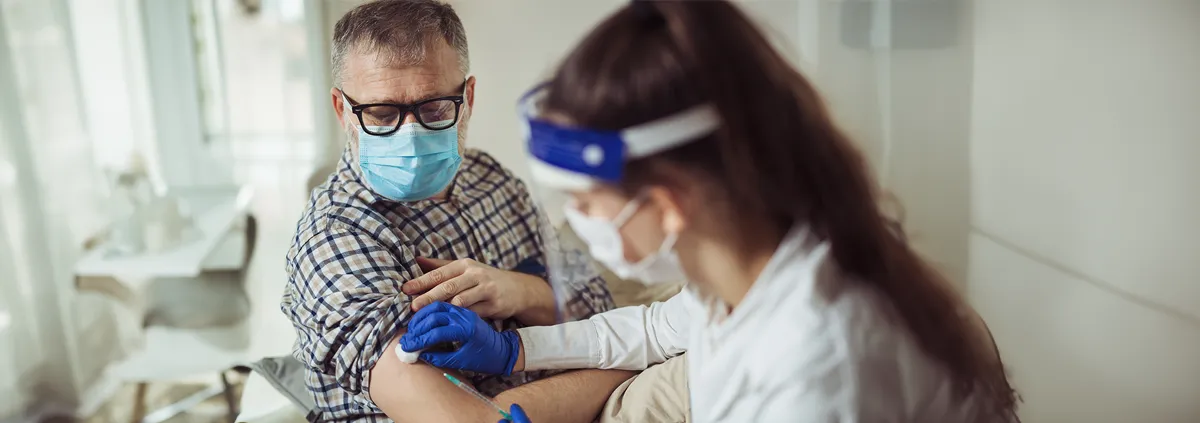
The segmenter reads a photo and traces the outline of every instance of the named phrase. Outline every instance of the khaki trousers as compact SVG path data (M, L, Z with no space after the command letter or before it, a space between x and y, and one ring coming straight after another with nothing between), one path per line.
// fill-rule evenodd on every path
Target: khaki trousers
M688 385L686 353L649 368L628 380L616 388L608 400L598 419L602 423L683 423L690 422L690 399Z

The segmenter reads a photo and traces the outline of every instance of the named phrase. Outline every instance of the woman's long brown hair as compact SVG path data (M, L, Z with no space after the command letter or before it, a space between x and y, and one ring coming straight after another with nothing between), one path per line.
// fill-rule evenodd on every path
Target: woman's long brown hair
M890 301L895 315L912 334L922 349L951 373L959 396L982 392L998 418L1015 421L1017 399L985 328L976 324L969 307L944 276L930 266L909 245L880 207L878 190L861 153L835 125L815 88L774 50L757 28L738 8L725 1L634 2L605 20L570 53L550 82L545 107L584 127L614 130L654 120L705 103L714 105L722 118L722 128L712 136L626 165L623 187L631 192L649 184L671 184L656 169L667 162L703 175L724 196L727 210L736 205L737 225L771 228L777 239L795 224L807 224L812 232L830 244L833 257L849 283L870 284Z

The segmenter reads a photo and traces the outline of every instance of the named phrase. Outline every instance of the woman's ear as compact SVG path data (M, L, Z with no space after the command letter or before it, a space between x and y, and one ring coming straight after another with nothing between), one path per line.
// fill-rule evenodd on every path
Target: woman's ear
M656 204L662 212L662 227L664 232L677 234L682 232L688 225L688 221L682 199L677 195L666 188L661 186L656 186L649 188L646 192L646 200L651 203Z

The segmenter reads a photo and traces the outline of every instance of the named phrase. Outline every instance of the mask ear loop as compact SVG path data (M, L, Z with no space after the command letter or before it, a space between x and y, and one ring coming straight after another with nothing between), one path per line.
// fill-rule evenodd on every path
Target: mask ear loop
M677 241L679 236L678 232L669 232L660 246L659 253L663 255L668 254L672 252Z
M616 229L622 228L637 211L640 207L645 197L644 193L640 193L627 203L618 214L610 221Z
M668 232L655 255L651 256L647 256L634 265L638 268L644 268L650 265L656 260L663 260L667 256L671 254L677 241L679 236L679 232ZM613 221L614 227L619 230L632 216L644 201L646 196L644 191L636 196L624 208Z
M671 232L667 234L656 253L645 257L633 265L640 270L649 266L659 260L667 260L672 253L679 234L676 232Z
M356 116L353 111L349 101L344 92L339 89L339 94L342 100L343 107L341 112L344 120L357 130L361 127Z
M645 201L646 195L644 191L637 195L625 205L619 213L610 222L615 230L620 230L636 212ZM677 232L669 232L658 249L659 254L667 254L673 249L679 235ZM575 207L571 204L568 204L569 207Z

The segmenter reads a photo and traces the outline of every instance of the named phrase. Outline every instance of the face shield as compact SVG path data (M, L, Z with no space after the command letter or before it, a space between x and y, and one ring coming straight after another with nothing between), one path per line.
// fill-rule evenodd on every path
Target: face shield
M622 268L621 239L616 226L610 225L612 230L598 229L593 225L582 225L579 214L568 209L573 193L584 193L599 186L620 184L626 161L646 157L687 143L711 134L720 126L720 117L711 105L701 105L667 117L619 130L599 130L574 126L570 123L546 118L540 105L547 93L543 84L522 97L519 106L531 169L532 179L529 189L546 223L541 227L547 266L546 272L560 310L560 318L567 320L580 317L576 311L581 292L597 292L584 280L598 276L603 266L615 271ZM627 273L640 281L663 278L648 278L649 274L636 272L641 267L636 263L628 267L636 270ZM567 213L574 215L569 226L564 218Z

